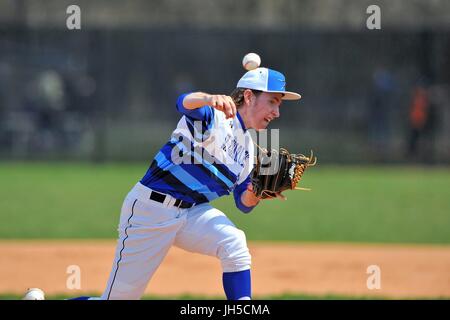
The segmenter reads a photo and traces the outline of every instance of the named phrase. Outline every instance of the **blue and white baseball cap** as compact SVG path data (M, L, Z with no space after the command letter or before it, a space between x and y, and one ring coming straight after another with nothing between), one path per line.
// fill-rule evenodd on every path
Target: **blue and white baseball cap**
M285 88L286 84L285 77L282 73L271 69L261 67L251 70L244 74L237 84L237 88L244 88L256 90L273 93L279 93L283 94L282 100L297 100L301 98L300 94L294 92L286 91Z

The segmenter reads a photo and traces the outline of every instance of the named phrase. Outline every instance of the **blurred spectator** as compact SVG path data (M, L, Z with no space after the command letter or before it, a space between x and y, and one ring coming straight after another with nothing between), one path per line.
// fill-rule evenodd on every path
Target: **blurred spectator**
M45 70L38 75L35 81L31 82L27 92L25 107L27 111L32 112L35 116L37 134L34 138L33 145L33 149L49 151L53 149L61 143L62 132L61 127L62 119L65 106L65 93L63 80L59 73L53 70Z
M407 155L410 160L419 160L429 162L434 162L434 145L437 117L437 110L435 105L431 101L429 92L429 88L426 82L422 80L417 83L412 92L412 98L409 110L409 137Z
M373 72L372 83L372 90L369 105L369 121L368 125L370 146L374 149L374 152L378 154L383 152L389 145L390 140L389 123L389 114L392 101L392 95L394 88L394 82L393 77L390 71L383 67L379 67Z

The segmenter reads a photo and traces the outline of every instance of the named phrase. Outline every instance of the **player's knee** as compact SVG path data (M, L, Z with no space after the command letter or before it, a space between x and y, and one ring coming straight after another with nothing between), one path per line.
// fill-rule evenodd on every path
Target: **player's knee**
M245 270L250 269L251 263L251 256L248 249L246 239L244 232L238 229L234 229L232 233L220 244L218 251L218 256L221 260L222 268L224 272L233 272Z

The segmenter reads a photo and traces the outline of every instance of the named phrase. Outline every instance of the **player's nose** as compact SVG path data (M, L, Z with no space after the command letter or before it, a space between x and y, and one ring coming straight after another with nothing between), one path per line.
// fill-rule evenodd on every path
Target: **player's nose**
M277 106L273 108L272 113L272 114L274 118L278 118L280 115L279 106Z

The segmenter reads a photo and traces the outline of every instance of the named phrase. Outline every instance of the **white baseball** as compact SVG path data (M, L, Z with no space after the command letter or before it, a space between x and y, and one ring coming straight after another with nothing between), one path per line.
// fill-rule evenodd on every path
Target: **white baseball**
M22 300L45 300L45 295L43 291L41 289L37 288L30 288L25 295Z
M249 53L245 55L243 59L242 64L245 69L249 71L255 69L259 67L261 63L261 59L259 55L255 53Z

